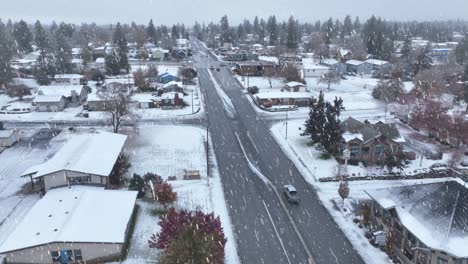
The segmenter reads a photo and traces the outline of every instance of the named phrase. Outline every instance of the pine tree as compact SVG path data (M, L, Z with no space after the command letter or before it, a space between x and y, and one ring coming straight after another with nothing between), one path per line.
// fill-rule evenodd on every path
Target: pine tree
M255 33L258 37L259 33L259 20L257 16L255 16L253 24L253 29L254 35Z
M53 64L53 59L50 53L52 49L47 32L44 29L40 22L41 21L36 21L34 26L35 36L35 42L39 52L39 56L37 60L37 67L35 67L34 74L37 80L40 85L48 85L50 82L49 77L53 77L55 73L55 68Z
M462 78L463 84L463 97L464 101L468 104L468 62L465 66L465 68L464 73ZM468 105L466 111L468 112Z
M13 56L13 52L12 50L13 44L4 24L0 21L0 88L10 82L13 76L11 69L10 62Z
M173 40L181 38L180 37L179 32L177 27L178 26L174 25L173 24L171 32L171 36Z
M230 28L229 21L227 15L225 15L221 18L220 22L221 38L221 42L224 43L231 43L232 41L232 37L230 32Z
M288 21L287 36L287 42L286 44L288 48L293 49L297 49L298 45L298 39L299 39L297 35L297 28L296 22L292 16L291 16Z
M146 29L147 34L149 38L150 38L152 43L155 44L157 43L156 30L156 29L153 23L153 20L151 19Z
M385 159L384 163L387 168L389 172L392 172L394 168L401 170L407 166L407 159L403 151L390 149L385 152Z
M356 17L354 22L353 23L353 27L355 32L359 32L361 29L361 25L359 17Z
M429 54L431 50L431 45L429 44L423 48L415 52L415 58L412 58L412 62L410 66L411 68L411 77L412 77L416 76L419 72L426 69L430 69L432 66L432 59L429 55Z
M18 46L19 51L24 53L28 53L32 51L32 43L33 37L31 32L26 22L22 20L17 23L14 24L13 33L13 35L15 39Z
M72 67L71 63L72 55L71 46L69 43L70 38L73 33L71 30L70 26L64 23L61 23L58 28L55 32L55 42L56 46L54 50L55 62L55 67L57 72L62 73L67 73L71 72Z
M270 45L276 45L278 41L278 28L277 21L275 16L271 16L268 20L267 26L268 28L269 35L270 41Z
M353 23L350 15L347 15L344 20L343 23L343 25L342 32L344 36L350 36L352 34L353 30Z
M410 36L408 35L405 37L404 44L401 50L402 58L407 59L408 59L412 50L412 40Z
M128 45L127 39L120 23L117 23L117 24L113 33L113 42L116 46L117 47L117 51L115 52L115 56L119 66L119 69L123 69L124 70L128 73L130 68L128 61L128 55L127 57L128 48L127 43ZM111 62L113 58L108 58L110 59ZM112 67L112 63L110 64Z
M343 132L341 128L341 124L337 114L341 111L337 109L336 110L335 106L330 103L326 103L325 110L326 121L323 126L323 130L321 138L321 142L325 150L331 155L335 155L339 153L342 136ZM336 99L335 104L340 104L338 99Z
M305 126L305 133L303 134L310 136L313 142L318 144L321 140L321 136L323 132L323 128L326 121L325 112L325 106L324 95L321 90L317 101L311 100L309 106L310 110L309 113L309 117L306 121Z

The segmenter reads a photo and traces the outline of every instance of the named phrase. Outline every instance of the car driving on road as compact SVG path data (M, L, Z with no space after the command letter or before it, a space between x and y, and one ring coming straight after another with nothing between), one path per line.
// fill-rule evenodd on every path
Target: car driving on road
M283 188L283 192L287 199L289 203L296 204L298 204L300 200L296 190L294 186L290 185L285 185Z
M211 66L210 67L210 68L208 69L213 70L215 69L213 65Z

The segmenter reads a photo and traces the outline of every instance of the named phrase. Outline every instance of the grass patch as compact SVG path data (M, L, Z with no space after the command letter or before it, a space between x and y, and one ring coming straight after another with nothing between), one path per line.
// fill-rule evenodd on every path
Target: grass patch
M132 217L130 221L127 238L123 246L123 254L120 261L126 260L128 256L128 252L131 244L131 239L132 239L138 215L140 212L140 207L139 205L135 205L135 207L133 211Z
M321 153L319 158L322 160L329 160L331 157L332 156L328 153Z

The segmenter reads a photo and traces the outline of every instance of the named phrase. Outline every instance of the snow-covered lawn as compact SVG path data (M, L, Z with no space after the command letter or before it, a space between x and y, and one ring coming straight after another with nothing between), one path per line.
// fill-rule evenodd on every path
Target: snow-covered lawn
M18 193L24 184L30 184L29 178L21 178L20 175L30 167L39 164L57 152L64 142L64 138L59 135L48 142L44 142L39 144L30 145L20 142L0 153L0 218L0 244L2 244L8 236L14 229L15 226L24 216L40 197L37 194L25 195ZM31 134L29 130L27 134Z
M310 139L300 135L303 131L304 120L295 120L289 122L288 129L288 138L285 140L285 122L275 124L271 129L271 133L288 157L292 160L308 183L312 185L317 192L323 204L363 258L366 263L378 264L383 263L391 263L386 255L377 248L371 246L365 237L363 230L358 228L356 224L352 222L353 216L348 212L344 212L341 208L342 202L338 192L339 183L335 182L327 183L318 182L319 178L337 176L338 164L334 158L324 160L320 159L320 152L310 145ZM448 180L450 179L423 179L425 180L367 181L363 181L349 182L350 191L349 200L369 200L369 197L365 194L364 190L368 190L421 183L427 183ZM348 165L346 169L346 174L365 175L373 173L379 174L382 169L377 167L369 168ZM417 169L427 168L431 165L440 161L434 161L424 159L420 168L420 160L413 161L409 168L405 169L405 173L410 173ZM448 156L444 154L444 161ZM346 204L351 205L348 201Z
M125 152L129 155L132 166L129 171L129 176L135 173L142 175L148 172L156 173L166 179L170 176L176 176L177 180L169 181L178 195L177 207L191 209L200 208L206 212L213 212L221 218L222 225L228 241L226 248L226 264L239 263L233 234L227 209L225 203L224 196L215 158L213 152L209 152L210 174L209 180L207 176L206 133L204 129L188 126L142 126L136 131L129 131L129 138ZM147 242L151 235L158 232L157 217L151 214L152 203L139 202L141 209L127 260L123 263L143 263L138 261L151 259L154 261L157 256L157 250L149 249ZM183 180L184 170L198 170L201 176L201 180Z

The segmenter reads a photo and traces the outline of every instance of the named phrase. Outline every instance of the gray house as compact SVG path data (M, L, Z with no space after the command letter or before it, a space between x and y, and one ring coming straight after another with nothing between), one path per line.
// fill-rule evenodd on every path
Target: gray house
M335 59L325 59L321 61L320 65L327 67L331 70L339 74L343 74L346 73L347 69L346 64L343 63Z
M373 200L371 218L375 227L380 227L392 245L392 251L406 264L468 264L468 189L457 181L446 181L437 183L421 184L365 191Z
M33 184L40 186L41 189L44 193L53 188L74 185L109 186L109 177L114 168L114 166L121 153L126 140L128 136L101 131L100 132L81 134L76 134L50 159L44 163L30 168L21 176L26 177L30 177Z
M123 256L124 246L129 236L130 224L133 216L137 193L133 191L111 190L104 190L103 188L87 186L75 186L54 189L43 196L15 226L13 231L0 247L0 253L4 255L8 263L42 263L46 264L61 263L101 263L118 260Z
M372 73L372 66L369 64L365 62L357 60L350 60L346 62L347 70L347 72L351 73L360 74L368 74Z

